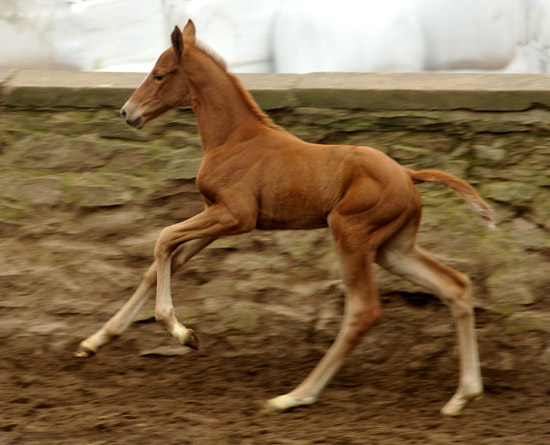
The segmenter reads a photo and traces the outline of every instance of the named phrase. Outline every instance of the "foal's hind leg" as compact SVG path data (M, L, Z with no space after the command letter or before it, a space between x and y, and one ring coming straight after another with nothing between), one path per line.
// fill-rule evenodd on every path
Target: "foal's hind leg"
M415 238L417 222L415 221L387 242L379 251L376 261L387 270L424 287L438 296L448 305L455 320L458 337L460 368L459 385L455 394L441 410L444 415L457 415L469 402L482 394L483 388L481 377L477 342L475 331L474 313L471 302L470 283L468 277L448 267L441 264L424 253L415 243Z
M76 357L88 357L93 355L103 346L124 333L130 324L135 318L147 300L153 295L157 277L157 271L156 262L153 262L144 275L143 279L134 293L131 297L118 312L105 323L100 330L81 342L75 354ZM193 240L187 243L173 255L171 265L172 271L179 269L196 254L216 239L214 237Z
M373 267L374 253L368 249L368 244L354 242L358 239L366 239L359 233L347 233L347 228L334 222L336 218L332 218L332 227L337 250L340 256L343 277L347 289L344 316L341 328L334 342L317 366L299 386L289 393L270 400L266 403L266 408L273 411L285 411L301 405L308 405L314 403L317 399L319 394L332 378L341 366L348 354L358 343L365 333L378 323L382 315L378 293L373 278Z

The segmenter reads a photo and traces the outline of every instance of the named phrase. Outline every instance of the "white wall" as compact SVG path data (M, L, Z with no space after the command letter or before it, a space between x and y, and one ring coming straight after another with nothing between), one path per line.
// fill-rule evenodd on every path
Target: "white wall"
M130 71L148 72L160 53L169 45L169 36L174 24L184 25L189 17L195 21L199 38L223 56L233 72L382 71L454 71L550 72L550 0L316 0L0 0L0 68L25 68Z

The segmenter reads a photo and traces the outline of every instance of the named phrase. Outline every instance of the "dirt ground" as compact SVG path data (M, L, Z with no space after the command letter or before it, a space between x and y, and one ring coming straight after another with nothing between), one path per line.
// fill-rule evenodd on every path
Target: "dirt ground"
M122 303L147 264L141 260L126 265L136 272L122 290L109 294L106 289L114 286L97 276L96 285L61 293L55 279L38 283L29 276L4 269L4 279L0 283L3 295L0 305L0 444L432 444L550 444L550 352L548 336L537 332L512 335L506 331L503 317L479 309L476 314L485 389L485 394L457 418L442 418L437 411L453 395L457 379L456 347L448 310L438 300L426 295L384 295L385 317L351 356L315 405L283 414L272 414L261 411L264 400L288 391L300 382L320 359L335 332L316 333L299 330L286 319L289 326L281 326L281 318L262 319L261 336L239 334L229 341L226 333L201 332L200 320L192 324L201 337L201 351L183 353L170 337L159 325L145 320L134 324L126 334L87 360L72 357L79 341L94 332ZM199 283L192 270L173 285L177 306L198 304L192 297L187 302L185 294ZM4 246L4 263L12 254L31 259L34 254L32 240L14 250ZM220 259L206 255L198 263L202 268ZM213 280L224 271L222 266L209 270L208 279ZM78 271L65 267L66 278L78 281ZM275 286L268 298L275 300L280 296ZM313 306L322 302L313 300L306 302ZM168 348L168 353L158 353L159 348Z

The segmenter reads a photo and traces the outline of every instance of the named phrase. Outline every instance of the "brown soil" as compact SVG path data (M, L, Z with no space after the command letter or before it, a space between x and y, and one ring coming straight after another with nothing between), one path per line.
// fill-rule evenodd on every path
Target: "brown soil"
M294 334L297 330L288 317L284 326L279 318L263 321L257 333L234 335L231 342L225 333L201 333L201 322L194 323L203 343L200 351L174 356L139 354L143 350L175 345L175 341L155 323L135 323L129 332L88 360L72 357L79 341L99 328L127 295L114 295L106 291L116 280L125 281L129 277L115 277L111 283L99 278L105 271L95 271L97 282L83 290L78 284L78 270L70 267L61 268L67 283L74 283L74 291L62 293L55 278L35 283L30 276L17 273L17 258L33 259L32 241L13 250L4 245L4 262L11 265L7 279L0 279L3 297L0 303L0 444L396 444L550 444L550 382L548 337L540 333L506 334L504 318L481 310L476 314L486 394L457 418L442 418L437 410L451 397L458 377L455 342L447 309L435 299L422 295L384 296L385 318L356 350L315 405L283 414L267 414L261 410L263 401L292 389L316 365L335 332ZM184 306L183 279L189 279L188 290L196 285L191 273L180 275L174 290L177 306ZM146 265L143 260L126 265L137 273L128 280L134 282ZM208 280L222 279L223 267L208 271ZM215 259L207 256L197 260L202 267ZM276 286L269 299L278 298Z

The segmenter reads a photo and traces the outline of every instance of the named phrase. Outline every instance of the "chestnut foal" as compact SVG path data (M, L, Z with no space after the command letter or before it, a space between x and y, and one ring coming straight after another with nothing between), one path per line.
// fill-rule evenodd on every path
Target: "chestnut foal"
M155 259L131 299L97 332L81 343L76 356L87 357L124 332L150 295L156 282L156 317L180 343L197 350L199 344L197 336L177 320L172 303L170 284L171 274L220 236L240 234L254 230L330 228L340 260L344 280L347 290L343 323L335 341L317 366L301 384L289 393L269 400L266 405L270 410L283 411L302 405L312 404L340 367L345 358L366 332L381 319L380 301L373 278L373 263L426 288L438 296L449 306L456 323L460 361L459 389L441 411L447 415L457 415L471 400L483 393L469 281L466 276L435 261L416 245L415 239L421 216L421 199L414 184L428 181L441 183L461 195L486 222L492 224L492 211L469 184L449 174L434 170L412 171L401 166L381 152L368 147L316 145L304 142L276 125L262 112L236 77L227 72L224 62L196 41L194 24L189 20L182 33L177 26L171 34L172 46L161 55L152 71L123 107L120 114L130 126L141 129L147 122L175 107L191 107L196 114L205 155L196 181L205 202L205 210L189 220L164 228L154 248Z

